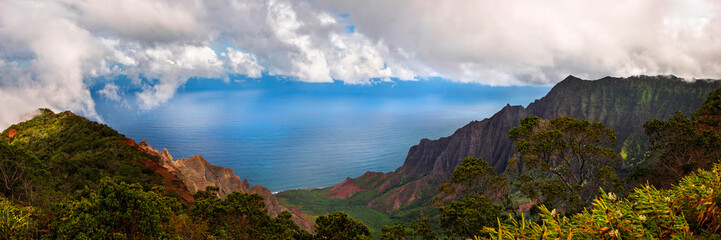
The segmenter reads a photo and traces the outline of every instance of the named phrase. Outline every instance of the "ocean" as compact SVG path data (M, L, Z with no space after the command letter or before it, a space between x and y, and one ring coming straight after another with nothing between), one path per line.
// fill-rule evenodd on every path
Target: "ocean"
M209 163L233 169L239 177L248 179L252 185L260 184L274 192L293 189L324 187L339 183L348 177L356 177L368 171L391 172L402 165L409 149L423 138L434 139L450 135L457 129L472 121L489 117L507 104L524 106L547 93L551 87L493 87L474 84L455 83L437 79L408 82L377 82L365 85L347 85L340 82L330 83L305 83L279 79L250 80L225 82L220 80L192 79L168 102L149 110L139 109L134 102L120 102L106 99L94 92L97 110L103 122L136 141L145 140L156 149L166 148L175 159L201 154ZM125 99L132 99L134 93L130 91Z

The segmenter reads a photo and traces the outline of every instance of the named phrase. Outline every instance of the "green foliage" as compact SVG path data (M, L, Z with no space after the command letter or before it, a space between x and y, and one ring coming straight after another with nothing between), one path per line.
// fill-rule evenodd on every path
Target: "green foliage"
M59 204L52 209L50 216L49 233L45 238L76 239L170 239L174 238L189 239L309 239L312 235L300 229L291 219L291 214L287 211L280 213L277 218L271 218L263 208L265 203L260 195L235 192L228 195L227 199L221 199L214 195L213 188L196 193L198 200L191 205L187 214L175 198L163 196L164 191L161 186L144 192L139 184L118 183L108 178L104 178L95 191L88 188L79 192L70 199Z
M35 180L45 176L42 164L35 156L21 148L16 146L10 145L3 140L0 140L0 196L6 196L12 199L18 199L33 200L35 196L35 189L33 186L36 184Z
M494 169L484 160L473 157L466 157L454 171L450 180L438 187L441 194L437 203L440 211L439 224L449 236L470 237L479 234L483 227L493 225L498 217L502 217L501 209L490 196L495 196L499 202L503 202L511 211L508 184L506 175L498 175Z
M276 196L282 206L299 207L301 211L313 216L323 215L337 211L345 211L349 216L366 224L370 228L371 232L375 237L381 235L381 228L386 225L391 225L410 222L414 220L413 216L395 217L388 213L382 212L367 206L369 200L361 199L355 195L374 194L373 191L360 192L348 199L331 198L326 195L330 194L327 188L322 189L306 190L292 190L280 192ZM368 199L374 199L375 195L371 195ZM315 219L305 219L313 222Z
M35 219L36 210L32 207L24 207L13 204L11 201L0 197L0 239L29 239L34 238L38 235L37 227L37 223Z
M119 182L140 183L146 190L156 185L164 185L163 178L141 163L156 158L140 152L134 147L124 143L127 139L116 131L105 125L90 121L82 117L69 112L55 114L46 109L41 109L41 115L37 116L30 120L10 126L1 136L5 138L0 149L0 161L4 162L8 160L7 156L2 156L3 152L10 152L12 156L26 161L17 164L25 170L25 180L21 180L19 185L15 184L11 192L24 194L17 200L29 201L34 205L46 205L61 199L62 195L89 187L94 188L102 178L109 177ZM10 129L18 131L13 138L6 138Z
M340 240L365 239L372 239L370 229L363 223L349 217L345 212L340 211L338 212L334 212L326 216L319 216L316 220L315 236L319 239Z
M591 122L568 117L559 117L552 120L543 120L534 116L529 116L521 120L521 125L510 130L509 136L514 143L516 151L522 155L524 169L518 179L516 188L521 190L525 195L549 206L555 206L579 213L598 193L599 187L612 187L618 182L613 167L619 163L619 159L610 147L616 142L616 132L599 122Z
M539 207L541 211L539 222L534 222L523 219L517 220L513 219L508 222L499 221L495 227L485 228L484 232L494 239L595 239L599 238L610 239L681 239L698 238L702 239L719 238L721 222L721 210L718 206L721 200L721 165L715 165L711 171L700 170L684 178L676 185L666 190L660 190L648 185L636 189L626 198L621 198L612 193L604 193L598 198L594 200L592 209L567 217L556 210L549 210L544 206Z
M695 121L684 116L681 112L677 112L672 118L666 121L655 119L645 123L644 127L648 136L651 144L649 148L650 157L655 165L652 173L648 177L649 181L656 186L663 187L667 187L672 183L677 181L689 173L699 168L705 169L709 169L713 163L718 161L721 156L721 136L718 131L708 130L701 130L700 125Z
M414 220L413 222L406 224L401 224L390 226L383 226L382 230L382 234L380 237L381 240L409 239L416 239L431 240L436 239L436 234L431 226L430 222L430 218L421 216L419 220Z
M653 184L660 187L666 187L696 169L710 169L713 164L721 160L721 87L712 92L692 118L688 118L680 111L667 121L656 119L646 122L644 127L650 141L649 156L654 165L649 173L645 177Z
M169 183L147 166L156 158L141 152L122 135L105 125L93 122L69 112L55 114L46 109L40 109L40 115L28 121L13 125L0 135L0 194L13 200L26 202L45 210L42 216L35 216L33 208L20 208L1 198L0 206L3 216L0 240L17 236L21 238L102 239L167 239L171 238L192 239L310 239L313 235L300 229L292 220L290 212L283 212L276 218L269 217L264 209L262 197L256 194L231 193L227 199L219 199L213 188L196 193L197 202L184 206L180 205L177 198L169 197L162 186ZM9 132L13 130L14 136L10 139ZM35 218L44 219L36 224Z
M450 180L439 187L439 191L448 195L455 195L459 187L462 194L459 197L466 195L476 195L478 194L497 195L507 189L508 184L505 175L498 175L492 166L491 166L485 161L481 159L473 157L467 157L462 162L454 171Z
M481 230L485 227L493 225L497 219L503 216L500 207L495 204L488 195L475 194L464 197L462 201L452 201L448 204L440 207L441 214L440 217L440 226L445 229L447 234L452 236L469 237L480 234Z
M81 239L101 239L110 237L114 239L164 239L170 237L163 228L168 224L174 208L180 208L177 199L162 196L163 188L159 187L147 192L138 184L117 183L109 178L103 178L96 190L86 188L70 199L61 203L54 209L52 221L50 227L53 237L66 239L70 238Z
M712 129L721 130L721 86L710 93L710 94L702 105L697 111L693 119L700 124L705 129Z
M210 187L205 191L200 191L194 195L196 197L196 201L190 209L190 216L197 222L203 222L207 224L208 232L214 236L221 239L290 239L307 234L296 225L291 219L291 214L287 211L280 213L277 218L271 218L264 208L264 204L262 196L255 194L249 194L238 192L234 192L228 195L226 199L220 199L214 194L217 188Z

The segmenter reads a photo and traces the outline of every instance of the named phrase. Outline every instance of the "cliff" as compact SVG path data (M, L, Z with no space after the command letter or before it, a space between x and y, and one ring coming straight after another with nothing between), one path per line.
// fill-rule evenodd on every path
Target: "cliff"
M273 195L271 191L263 186L257 185L251 187L247 179L242 180L236 175L232 169L211 164L201 156L197 155L187 158L182 158L179 160L174 160L171 154L165 149L161 152L152 147L144 140L137 144L138 148L146 153L157 157L161 166L169 172L173 173L187 188L191 194L201 190L205 190L207 186L219 187L218 196L224 199L230 193L235 191L252 194L258 194L262 196L265 204L265 208L271 217L275 217L282 212L290 209L279 205L277 198ZM294 214L292 218L298 225L307 230L311 230L314 224Z
M265 187L258 185L251 187L247 179L241 180L231 169L211 164L201 156L197 155L179 160L174 160L171 154L165 149L161 152L153 148L144 140L137 144L139 149L146 153L157 157L161 166L177 176L187 188L191 194L204 189L208 186L219 187L218 195L222 198L235 191L246 193L256 193L264 197L264 201L269 215L275 217L282 211L275 196Z
M17 183L15 189L22 189L21 193L9 193L8 196L41 206L60 198L67 193L93 186L103 178L107 177L129 183L138 183L149 189L155 186L163 186L169 194L175 196L182 202L193 202L193 194L199 190L204 190L206 186L215 186L219 188L218 196L224 198L233 191L248 193L256 193L263 196L268 214L273 217L288 208L279 206L278 201L268 189L259 185L251 187L247 179L241 180L231 169L210 164L201 155L175 161L167 149L159 151L150 146L146 141L136 142L105 125L94 122L68 111L57 114L47 109L40 109L37 116L27 121L12 125L0 135L0 156L28 156L25 160L30 168L23 184ZM305 229L310 229L313 225L294 215L294 220ZM0 195L7 194L0 191Z
M546 119L564 116L602 122L607 126L619 132L615 148L622 158L623 165L618 167L622 174L631 169L645 164L643 156L646 149L647 140L642 126L644 122L655 118L666 119L679 110L687 114L693 113L704 101L710 92L721 86L719 81L698 80L691 82L672 76L638 76L626 78L605 78L591 81L569 76L558 84L544 97L531 103L527 107L507 105L491 117L480 121L474 121L459 129L453 135L435 140L424 139L410 149L403 165L393 172L374 175L372 180L369 174L344 181L343 185L353 185L364 186L363 190L355 191L353 195L343 194L349 201L362 202L380 211L402 214L406 214L413 209L429 206L438 186L445 181L465 157L474 156L486 160L500 173L506 169L508 161L514 154L513 144L508 138L508 130L520 124L520 119L530 114ZM335 197L333 189L342 189L340 184L331 188L331 197Z

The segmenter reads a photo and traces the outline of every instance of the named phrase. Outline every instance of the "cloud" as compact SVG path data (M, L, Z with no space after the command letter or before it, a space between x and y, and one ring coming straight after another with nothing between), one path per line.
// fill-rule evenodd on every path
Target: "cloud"
M82 112L90 118L100 119L94 109L94 103L83 79L84 75L91 70L94 64L102 60L106 51L92 34L64 16L62 7L53 3L25 1L0 2L0 49L13 49L0 53L2 57L15 55L20 60L29 61L27 66L6 61L1 70L2 85L0 91L2 110L2 127L26 113L31 112L39 107L67 108Z
M224 73L224 64L210 47L202 47L190 45L169 46L152 48L135 54L135 57L145 63L138 68L131 69L136 75L141 74L150 79L156 80L143 86L143 91L137 94L139 106L143 109L149 109L164 103L174 96L176 90L192 77L217 78L222 77Z
M377 0L363 1L354 0L344 1L318 0L313 2L317 8L332 9L349 15L350 21L369 38L382 41L390 48L402 48L443 76L459 81L474 82L496 85L551 84L569 74L594 78L609 75L660 74L673 74L696 77L721 77L719 4L713 1L648 0L634 1L522 1L518 0L500 1L425 1L403 0L390 2Z
M110 100L116 101L120 101L121 99L121 95L120 90L118 86L112 83L107 83L104 88L98 91L99 94Z
M693 78L721 78L721 24L719 2L698 0L580 1L491 1L483 0L437 1L399 0L395 1L363 0L332 1L328 0L301 1L285 0L220 0L216 1L170 0L85 1L81 0L0 0L0 108L0 128L15 121L24 113L39 107L50 107L57 110L69 109L98 120L88 84L105 84L99 94L109 99L135 98L136 108L149 109L165 103L191 78L227 78L229 73L257 78L267 75L285 76L298 81L319 82L342 81L349 84L367 84L373 79L413 80L435 76L457 81L496 85L552 84L570 74L594 79L608 75L671 74ZM139 91L131 94L123 92L131 87L120 86L112 80L121 75L127 76Z
M223 53L222 56L227 57L229 62L231 73L242 74L252 78L258 78L262 76L262 72L264 69L264 67L258 64L256 57L254 55L240 51L230 48L226 48L227 53Z

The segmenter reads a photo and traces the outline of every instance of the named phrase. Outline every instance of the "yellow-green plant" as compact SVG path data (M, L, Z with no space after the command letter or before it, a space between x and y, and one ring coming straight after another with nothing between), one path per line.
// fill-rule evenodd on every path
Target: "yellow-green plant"
M15 205L9 200L0 197L0 239L25 239L32 238L32 235L35 231L36 225L31 215L36 211L31 207L24 207Z
M602 195L593 201L592 207L567 218L555 210L550 210L541 205L538 221L528 221L522 217L519 221L512 218L505 222L498 221L497 227L485 228L483 232L493 239L688 239L696 236L709 237L713 236L717 237L721 226L721 211L718 206L721 201L721 165L716 164L711 171L701 170L682 179L678 184L667 190L661 190L649 185L637 188L626 198L619 197L612 193L606 193L602 191Z

